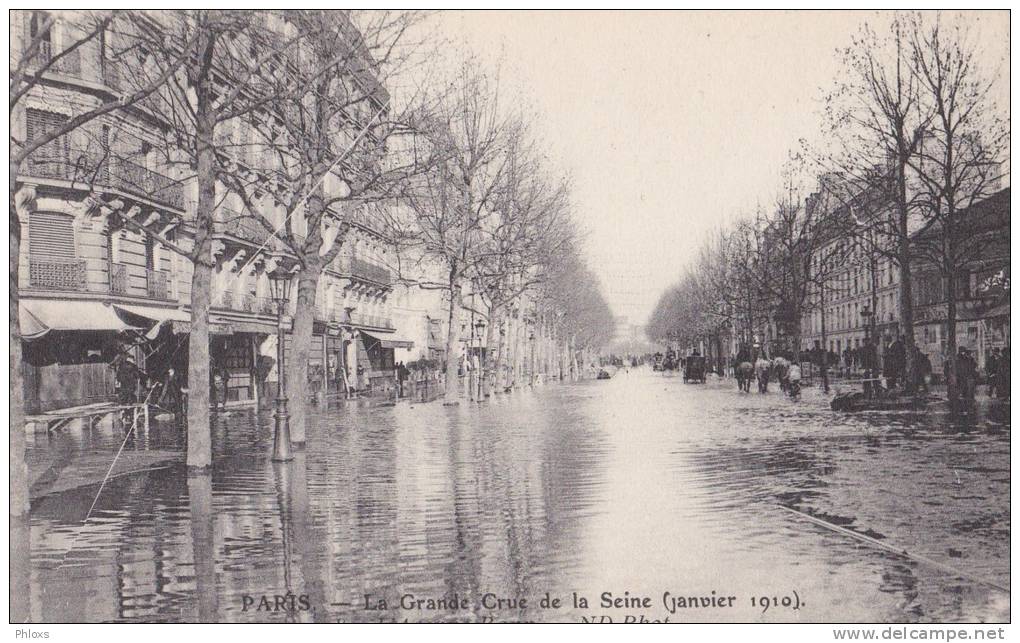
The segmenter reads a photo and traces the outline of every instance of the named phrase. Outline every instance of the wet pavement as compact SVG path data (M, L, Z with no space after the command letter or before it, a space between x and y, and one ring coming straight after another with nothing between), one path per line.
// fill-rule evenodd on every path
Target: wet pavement
M794 403L778 394L739 394L732 380L693 385L646 370L631 370L608 380L549 386L498 396L486 403L355 405L324 411L309 430L308 448L291 464L271 464L272 432L270 415L236 410L215 427L213 474L192 477L178 464L109 479L86 522L98 485L50 493L32 503L30 564L15 565L13 584L26 590L31 621L557 621L651 619L678 621L1008 621L1011 609L1006 593L826 529L779 508L790 507L1002 586L1009 586L1009 426L982 416L957 422L940 413L836 415L815 390ZM84 433L73 428L49 440L30 441L29 460L44 461L55 448L66 458L115 452L120 437L111 426ZM179 450L181 440L172 427L157 425L125 447L136 452ZM604 607L602 600L623 599L619 607Z

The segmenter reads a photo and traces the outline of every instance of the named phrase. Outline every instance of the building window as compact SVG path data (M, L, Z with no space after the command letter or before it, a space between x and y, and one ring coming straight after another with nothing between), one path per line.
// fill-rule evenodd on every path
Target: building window
M45 171L45 176L53 178L70 178L63 174L68 169L70 153L68 136L62 135L42 145L32 153L30 166L34 169L39 169ZM64 125L68 119L66 115L35 109L27 109L26 114L26 140L30 142L35 141L50 135Z
M42 11L32 11L29 26L29 35L31 41L39 40L39 56L44 61L49 60L51 52L51 47L52 33L51 24L46 24L50 21L47 13Z
M65 214L42 212L35 212L30 215L29 224L29 253L34 258L45 258L57 260L65 260L74 259L76 255L74 239L73 218Z
M33 212L29 218L29 277L31 285L64 290L83 290L85 286L84 262L76 259L73 217L64 214L44 212Z

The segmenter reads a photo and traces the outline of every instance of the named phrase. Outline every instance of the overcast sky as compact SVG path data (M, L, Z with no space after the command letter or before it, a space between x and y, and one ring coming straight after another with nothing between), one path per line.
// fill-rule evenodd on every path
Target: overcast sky
M620 12L443 12L439 17L444 32L487 59L501 61L503 86L530 99L550 153L574 179L573 201L589 235L586 250L614 312L643 324L661 292L677 279L709 231L726 221L773 201L781 164L801 137L816 138L819 130L818 99L838 70L834 54L865 19L879 24L884 18L871 12L754 13ZM984 13L981 30L1005 51L1008 46L1008 13Z

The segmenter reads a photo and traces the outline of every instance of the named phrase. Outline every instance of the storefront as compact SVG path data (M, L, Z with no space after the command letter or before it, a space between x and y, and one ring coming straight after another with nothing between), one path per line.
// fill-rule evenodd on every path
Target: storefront
M394 350L398 348L408 349L413 347L413 341L403 338L394 333L387 333L376 331L370 332L362 330L359 334L357 368L360 388L366 389L372 394L388 394L392 392L395 385L395 371Z
M135 344L144 328L128 323L117 314L113 307L96 301L25 300L20 303L20 323L23 340L23 375L26 412L32 413L114 400L116 393L113 374L110 364L117 355L126 353L139 365L144 365L144 353Z

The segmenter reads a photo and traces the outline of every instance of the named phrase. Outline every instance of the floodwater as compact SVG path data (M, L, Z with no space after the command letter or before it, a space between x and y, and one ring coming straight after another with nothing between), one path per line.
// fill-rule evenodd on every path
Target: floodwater
M625 620L813 622L1008 621L1009 595L974 579L1009 586L1009 426L983 419L957 424L938 414L835 415L814 390L795 403L778 394L739 394L732 380L696 385L641 369L618 373L612 380L548 386L496 397L489 403L354 405L325 412L309 431L308 448L289 464L271 463L272 433L269 414L234 413L215 428L213 474L189 477L181 466L110 479L85 523L98 486L50 495L34 502L31 516L31 563L13 587L27 587L30 621L78 621L538 621ZM779 508L782 504L962 571L969 579L856 540ZM129 448L168 448L177 438L169 427L155 427ZM80 450L117 439L111 427L105 436L66 435Z

